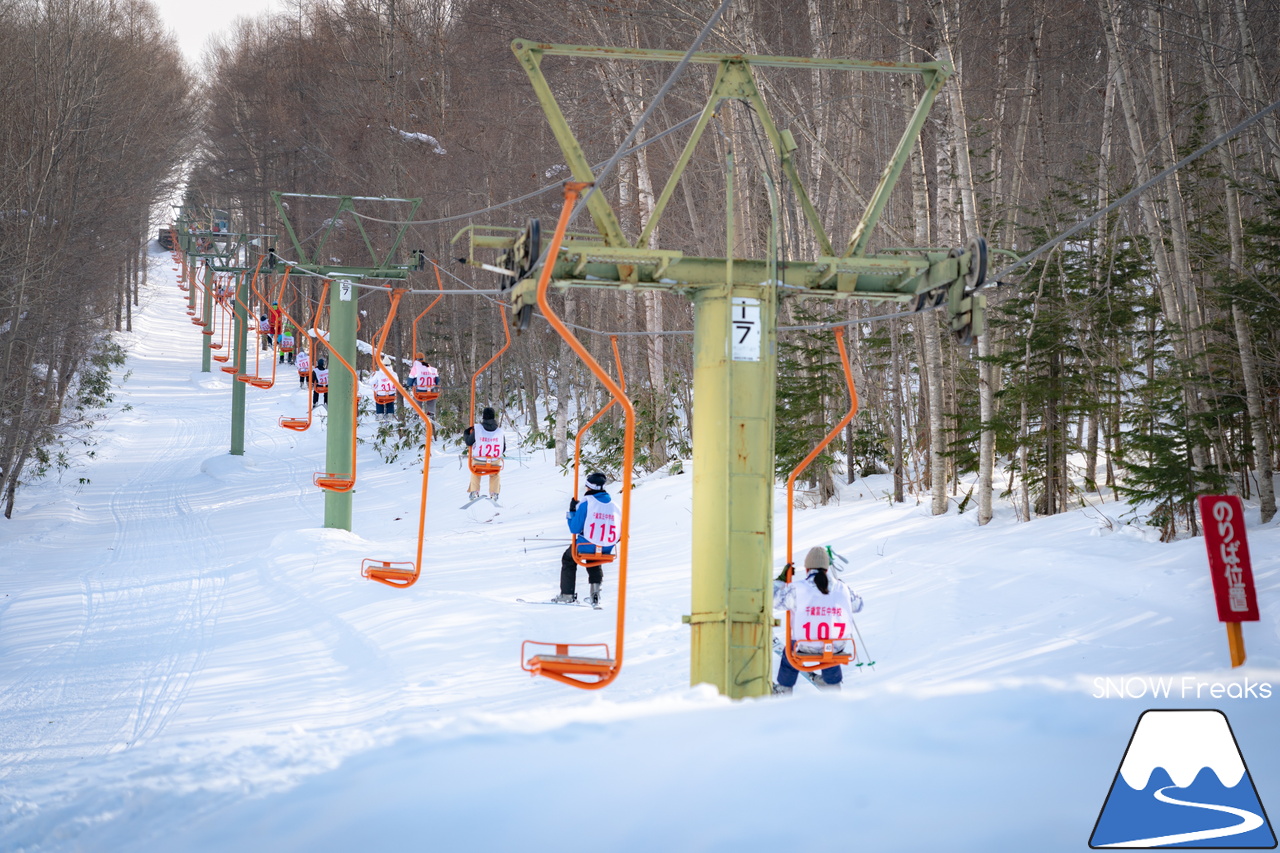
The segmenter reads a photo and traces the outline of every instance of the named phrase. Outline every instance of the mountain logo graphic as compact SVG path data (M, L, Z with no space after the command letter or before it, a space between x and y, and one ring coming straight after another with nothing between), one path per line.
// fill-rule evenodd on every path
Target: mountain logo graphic
M1203 849L1274 849L1278 844L1226 716L1218 710L1146 710L1139 718L1088 843L1092 849L1133 849L1180 848Z

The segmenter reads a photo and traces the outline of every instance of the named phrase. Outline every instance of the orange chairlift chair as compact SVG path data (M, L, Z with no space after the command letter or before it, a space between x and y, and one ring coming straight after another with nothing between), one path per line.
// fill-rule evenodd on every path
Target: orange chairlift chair
M195 266L189 266L187 273L183 275L183 283L182 292L187 293L191 292L191 288L195 287L200 277L196 272ZM191 325L200 325L196 318L197 311L195 305L187 304L187 315L191 320Z
M232 287L230 304L226 308L229 320L234 318L234 305L239 304L245 309L246 324L248 324L253 313L245 303L239 298L238 289ZM222 366L222 371L234 375L237 380L247 382L251 379L243 370L244 365L233 364ZM265 259L264 255L259 259L254 271L255 278ZM257 372L257 356L255 356L255 377ZM247 362L247 350L245 354ZM256 319L252 321L256 324Z
M234 326L234 314L232 306L224 303L221 307L223 314L222 320L223 326L225 351L213 355L214 359L223 363L222 371L231 374L235 374L239 372L238 366L233 363L227 364L230 360L234 349L232 345L233 340L232 333Z
M268 389L273 387L275 381L278 355L274 338L272 335L271 360L272 369L270 378L263 376L260 367L260 359L262 348L259 341L255 349L255 370L253 374L239 373L235 377L237 381L245 382L257 388ZM256 287L256 281L264 258L260 258L249 286L257 298L265 304L264 299ZM284 277L284 282L287 282L293 268L287 266ZM247 317L253 315L245 305Z
M615 399L610 399L600 410L579 429L575 438L574 457L574 476L573 497L576 502L579 497L579 488L581 461L581 448L583 436L615 403ZM571 555L576 564L585 568L607 564L615 561L616 553L601 553L581 554L578 549L578 536L572 535L570 549ZM626 384L616 336L610 337L619 379L619 386L625 394Z
M844 328L837 327L834 331L838 350L850 397L850 409L824 438L792 471L787 482L786 582L791 584L793 575L794 485L798 476L840 433L856 414L858 407L858 398L849 359L844 340ZM797 651L792 640L792 617L788 609L785 621L784 652L788 661L799 673L810 673L836 666L849 664L856 655L856 644L852 636L831 639L825 642L822 653L806 654ZM837 640L847 640L854 651L848 654L837 654L832 651Z
M505 344L492 357L473 374L470 385L470 411L473 425L477 423L476 412L476 388L478 377L508 349L511 343L511 337L504 306L499 304L498 309L505 336ZM502 459L478 459L474 456L475 444L468 451L468 466L471 474L481 476L488 476L501 471L503 464Z
M193 307L188 307L188 314L193 325L203 327L206 322L199 316L200 311ZM191 287L199 287L202 291L208 288L201 279L202 277L197 273L192 276Z
M412 562L381 560L370 558L363 561L361 571L363 577L397 588L406 588L413 585L419 577L422 565L430 460L433 435L433 425L430 418L403 386L393 371L389 370L383 360L383 350L390 327L397 312L399 303L406 291L394 290L389 293L391 302L387 319L375 343L373 350L374 363L392 381L408 403L422 419L425 433L416 560Z
M297 431L306 431L312 425L315 392L308 381L307 388L307 414L305 418L282 416L277 420L280 427ZM314 370L315 344L316 335L312 333L317 328L321 308L325 303L330 285L330 281L326 278L317 308L313 311L311 321L313 325L306 330L306 335L308 343L308 362ZM302 333L302 326L288 313L287 309L282 308L282 315ZM281 293L284 289L282 282Z
M247 381L255 387L265 389L272 388L276 379L279 356L279 334L274 334L269 331L268 335L271 341L271 358L272 370L270 379L263 376L250 377ZM251 289L262 305L266 305L267 301L263 294L256 289L257 274L250 281ZM287 265L281 284L280 291L283 292L292 271L293 267ZM260 358L261 346L256 349L256 358ZM254 372L261 373L256 367Z
M216 317L212 314L217 301L215 295L214 283L218 278L211 275L209 283L201 282L201 289L206 292L210 301L211 311L211 318L207 324L202 318L192 318L192 324L202 327L202 335L211 337L215 335ZM210 349L216 349L212 342L210 342Z
M601 382L624 411L625 419L621 491L621 533L618 544L618 598L614 653L611 657L607 643L574 644L525 641L521 648L521 665L524 670L580 689L600 689L611 683L620 673L623 657L630 506L635 427L634 409L621 386L612 379L555 313L547 299L547 292L553 267L561 246L573 206L581 191L591 185L577 182L566 182L564 204L539 277L537 294L538 304L547 321ZM526 656L530 646L551 648L552 652ZM591 656L581 653L593 649L603 650L603 656Z
M356 369L329 342L326 335L321 333L317 327L317 338L329 351L350 373L352 378L352 397L351 416L352 420L351 463L351 470L349 474L330 472L317 472L313 478L314 484L320 488L334 492L348 492L353 489L356 481L359 390L359 378Z
M292 304L292 297L286 302L284 282L282 282L274 302L280 307L282 320L277 338L277 362L281 355L289 355L295 352L298 347L297 335L292 335L290 340L286 341L284 333L287 329L293 328L300 332L300 328L289 318L286 310L288 306Z
M414 320L412 328L412 352L415 358L419 352L417 345L417 324L443 297L443 285L438 265L433 259L432 261L438 288L441 292ZM418 402L430 402L438 399L440 395L438 387L419 387L415 385L412 398Z
M215 314L213 325L216 329L205 332L213 336L218 328L220 328L219 340L210 341L209 346L211 350L219 351L224 348L227 331L227 325L225 317L225 301L218 297L218 293L225 286L226 276L215 278L214 304ZM221 357L215 354L213 359L225 362L229 359L226 355Z
M179 289L185 293L189 293L192 285L196 278L196 264L184 256L184 261L182 265L182 272L179 284ZM189 304L187 310L188 316L193 316L196 312Z
M298 347L297 335L301 330L292 321L282 322L278 342L278 353L290 356L294 353ZM277 301L280 308L282 319L287 320L285 310L286 304L283 298L284 289L282 285ZM285 332L290 329L294 329L295 333L286 340Z
M216 300L216 306L221 325L221 333L219 341L210 342L210 348L219 351L213 354L212 358L224 365L221 369L226 373L234 374L238 372L237 368L233 365L225 365L230 359L231 341L231 333L234 322L234 313L229 299L224 298ZM222 276L219 286L227 288L228 292L234 292L230 276Z

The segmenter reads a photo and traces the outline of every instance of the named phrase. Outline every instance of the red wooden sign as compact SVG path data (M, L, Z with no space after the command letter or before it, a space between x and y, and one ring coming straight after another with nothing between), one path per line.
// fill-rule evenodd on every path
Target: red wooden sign
M1225 622L1259 621L1258 603L1252 574L1244 522L1243 507L1239 496L1198 496L1198 503L1204 532L1219 620Z

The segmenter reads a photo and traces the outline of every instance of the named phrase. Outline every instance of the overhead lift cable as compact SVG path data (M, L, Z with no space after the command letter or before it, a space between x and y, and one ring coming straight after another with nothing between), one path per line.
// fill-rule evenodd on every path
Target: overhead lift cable
M593 178L593 183L587 185L587 190L577 202L565 228L571 226L582 209L589 201L593 193L608 177L616 165L626 153L640 131L689 64L693 56L727 9L732 0L724 0L707 21L684 55L678 62L667 79L650 101L646 109L637 120L614 154Z
M349 211L358 218L383 224L418 226L434 225L471 219L486 213L509 207L556 190L561 190L564 182L556 182L525 194L481 209L436 219L403 221L382 219L353 211ZM623 156L632 154L697 121L701 113L696 113L678 122L665 130L624 151ZM606 165L608 160L592 165L593 171Z
M997 282L1004 276L1024 266L1059 244L1087 228L1095 222L1179 170L1259 121L1267 115L1280 108L1280 101L1276 101L1159 173L1121 197L1111 204L1063 232L997 272L991 278Z
M1025 266L1058 245L1083 231L1107 215L1145 192L1153 186L1226 142L1270 114L1280 109L1280 101L1276 101L1233 127L1123 195L1114 202L1067 229L991 275L986 280L1000 286L1004 277ZM922 311L906 311L855 320L795 326L778 327L778 331L815 331L908 317L915 314L935 310L940 306L925 307Z

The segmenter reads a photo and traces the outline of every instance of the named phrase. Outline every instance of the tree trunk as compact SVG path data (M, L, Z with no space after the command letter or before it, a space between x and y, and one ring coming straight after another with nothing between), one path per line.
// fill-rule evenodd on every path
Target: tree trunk
M1270 443L1263 402L1263 395L1249 321L1237 302L1232 301L1231 311L1241 369L1246 391L1246 404L1253 441L1255 469L1257 473L1262 524L1268 523L1277 514ZM1230 147L1224 144L1217 149L1218 160L1227 178L1224 186L1229 244L1229 260L1232 275L1238 275L1244 272L1244 249L1239 192L1236 185L1235 161ZM1200 64L1209 104L1211 133L1216 137L1224 131L1226 122L1218 95L1211 53L1214 44L1208 0L1196 0L1200 16L1201 41Z

